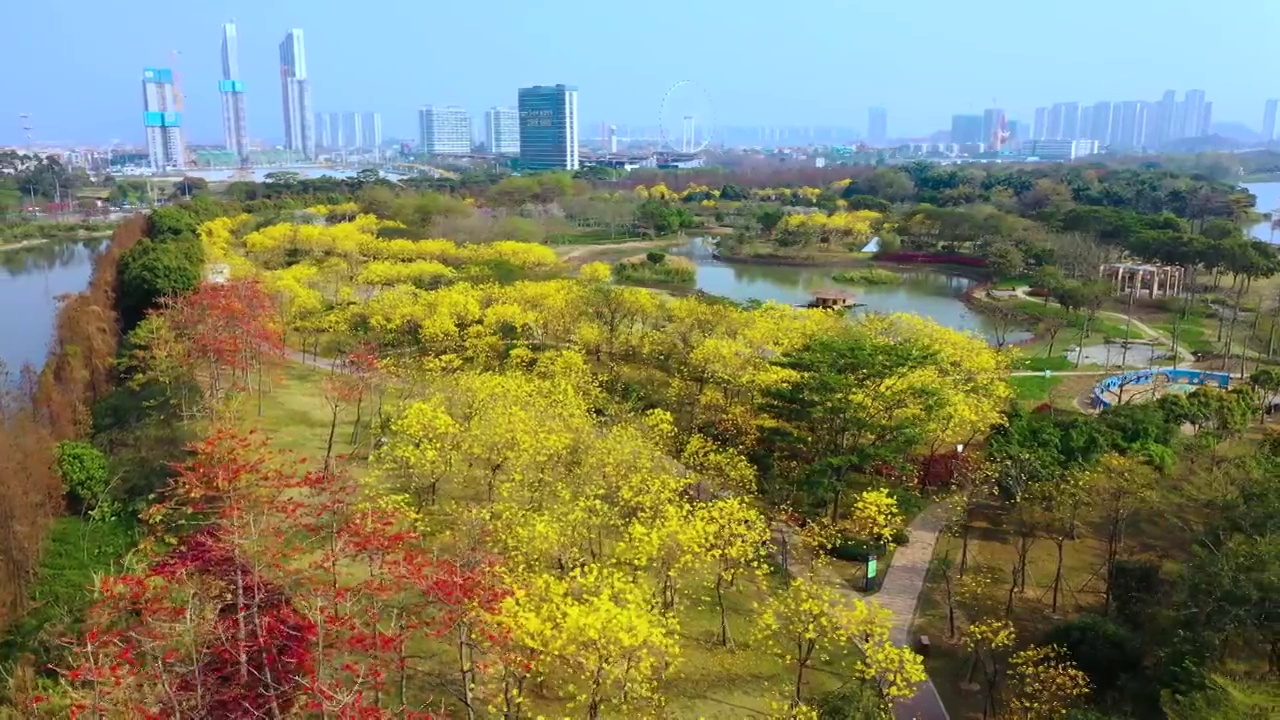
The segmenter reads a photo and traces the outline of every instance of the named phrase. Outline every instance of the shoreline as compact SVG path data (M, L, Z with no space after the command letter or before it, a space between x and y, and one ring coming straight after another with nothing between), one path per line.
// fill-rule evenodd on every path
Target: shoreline
M78 235L71 237L43 238L24 240L16 243L0 245L0 252L24 249L34 247L55 243L70 242L82 242L87 240L100 239L109 239L112 233L109 231L102 233L89 233Z

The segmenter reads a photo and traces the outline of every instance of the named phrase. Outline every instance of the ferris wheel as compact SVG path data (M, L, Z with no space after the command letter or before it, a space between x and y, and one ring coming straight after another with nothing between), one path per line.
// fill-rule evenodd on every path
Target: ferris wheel
M662 142L669 149L676 152L694 154L703 151L713 139L715 130L715 118L709 95L701 85L691 80L683 80L670 87L662 99L659 122Z

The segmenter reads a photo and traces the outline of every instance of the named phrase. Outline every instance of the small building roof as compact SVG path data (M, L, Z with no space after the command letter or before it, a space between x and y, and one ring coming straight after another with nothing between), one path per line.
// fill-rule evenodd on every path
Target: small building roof
M847 291L832 288L830 289L820 289L811 291L810 295L816 298L823 299L830 299L851 300L855 299L855 295Z

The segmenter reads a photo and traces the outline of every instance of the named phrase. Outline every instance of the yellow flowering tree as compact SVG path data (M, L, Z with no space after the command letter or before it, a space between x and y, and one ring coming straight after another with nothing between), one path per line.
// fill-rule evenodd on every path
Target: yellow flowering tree
M597 719L605 712L614 716L635 716L650 712L664 702L657 684L680 655L674 620L652 609L651 595L633 575L593 565L564 576L536 575L519 582L514 593L501 604L492 621L502 634L499 675L506 678L500 703L518 708L524 683L533 677L568 697L572 706L582 709L588 718Z
M883 674L896 689L899 678L916 673L892 667L910 660L878 650L889 641L889 614L878 606L843 597L834 589L818 581L801 576L793 579L786 589L770 597L759 610L755 636L769 650L795 668L793 698L796 704L802 703L805 673L818 660L827 661L837 652L859 647L864 655L852 671L864 677L879 677ZM878 662L889 662L887 667L878 667Z
M872 489L860 493L851 504L844 523L849 532L855 536L878 544L891 545L895 536L903 526L904 518L896 499L887 489Z
M1054 646L1032 646L1017 653L1011 658L1007 682L1009 694L1006 717L1022 720L1064 720L1072 709L1082 704L1090 693L1090 684L1087 676L1081 671Z
M741 573L760 567L763 558L764 546L769 538L769 527L763 515L743 497L728 497L697 505L692 519L700 541L693 551L710 566L713 590L719 614L720 626L719 641L725 648L732 644L724 592L732 586Z

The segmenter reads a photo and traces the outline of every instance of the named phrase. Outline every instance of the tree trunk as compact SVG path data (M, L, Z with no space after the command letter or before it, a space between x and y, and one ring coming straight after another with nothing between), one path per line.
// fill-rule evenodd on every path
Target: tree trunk
M725 580L723 573L718 573L714 587L720 619L720 642L723 647L731 647L732 643L727 622L727 611L724 599L723 588Z
M1064 545L1065 539L1061 536L1054 538L1056 546L1056 561L1055 574L1053 582L1051 612L1056 614L1058 610L1059 595L1062 579L1064 555Z

